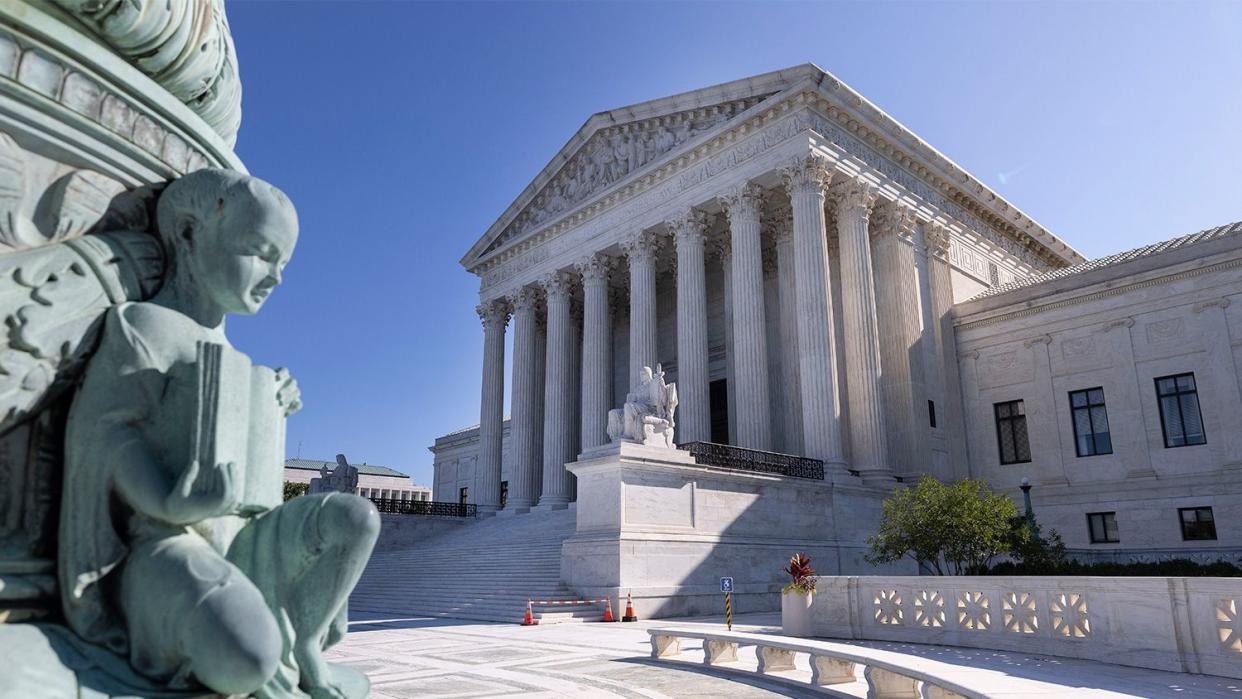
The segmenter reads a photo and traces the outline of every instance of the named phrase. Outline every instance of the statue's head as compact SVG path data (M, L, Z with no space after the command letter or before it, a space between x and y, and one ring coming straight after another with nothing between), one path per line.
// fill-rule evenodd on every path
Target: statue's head
M644 382L652 380L653 376L653 373L651 368L647 366L642 367L640 374L641 380Z
M280 281L282 271L292 254L298 236L298 222L294 207L284 193L262 180L230 170L203 169L174 180L161 194L157 207L158 228L171 254L171 282L190 285L217 305L222 312L249 315L257 312Z

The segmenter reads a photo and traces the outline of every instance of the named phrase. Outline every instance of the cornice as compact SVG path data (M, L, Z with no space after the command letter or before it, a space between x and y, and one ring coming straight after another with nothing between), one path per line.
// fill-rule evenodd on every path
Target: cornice
M1186 279L1242 266L1242 257L1200 267L1196 267L1097 290L1043 303L1032 305L1026 302L1017 301L1013 304L1023 306L1010 312L1003 312L976 320L969 320L962 318L955 319L955 327L960 331L968 331L1004 322L1120 295L1141 289L1167 284ZM1219 299L1202 304L1196 313L1213 306L1223 307L1229 304L1227 299ZM1087 289L1107 284L1115 280L1106 280L1090 285Z
M477 258L473 264L463 260L471 272L479 274L571 228L581 225L608 209L639 194L681 172L797 108L811 107L840 131L824 135L830 139L839 134L848 134L852 140L920 179L943 196L941 207L952 217L963 221L1011 253L1031 255L1045 267L1061 267L1084 258L934 149L831 76L823 73L820 80L803 79L783 92L764 98L760 103L654 161L532 233ZM550 179L541 175L531 186L530 196L521 198L497 224L507 225ZM580 149L589 136L576 145ZM862 156L846 148L851 155Z
M883 175L942 213L944 218L958 222L992 244L1036 266L1056 267L1066 265L1065 260L1054 255L1031 237L1025 235L1026 245L1011 237L1021 235L1013 225L1007 226L1010 236L997 231L965 209L951 196L937 190L932 184L918 180L917 173L901 164L914 162L907 157L901 162L890 160L884 163L885 155L860 138L861 125L851 133L816 110L827 109L827 104L816 91L804 85L799 93L766 100L744 115L725 123L723 131L683 150L674 152L647 172L637 174L524 238L514 241L482 258L468 270L482 277L490 271L564 233L577 228L624 203L675 178L685 188L729 166L717 162L727 149L768 126L793 115L803 120L805 126L831 141L847 140L837 146L878 170ZM917 172L930 173L925 167Z

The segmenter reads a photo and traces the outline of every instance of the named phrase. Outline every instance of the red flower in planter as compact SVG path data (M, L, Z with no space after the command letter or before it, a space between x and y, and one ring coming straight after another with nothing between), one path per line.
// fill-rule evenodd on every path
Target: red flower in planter
M789 564L783 570L791 577L791 581L782 589L783 592L794 591L806 594L815 591L815 570L811 567L809 558L801 552L791 557Z

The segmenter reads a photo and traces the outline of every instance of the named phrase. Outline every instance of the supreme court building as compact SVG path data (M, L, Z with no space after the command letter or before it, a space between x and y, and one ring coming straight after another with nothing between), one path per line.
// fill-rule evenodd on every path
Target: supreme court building
M1236 223L1092 262L833 76L810 64L592 115L463 258L462 266L479 277L484 350L479 424L435 440L435 500L466 500L503 514L565 507L575 500L576 482L566 465L606 441L607 410L620 406L641 367L660 365L679 391L677 442L705 442L818 459L831 487L878 498L925 473L946 481L979 476L1016 497L1023 478L1032 483L1036 515L1082 557L1237 557L1242 547L1242 399L1237 368L1242 322L1242 227ZM505 361L512 362L511 402L504 405Z

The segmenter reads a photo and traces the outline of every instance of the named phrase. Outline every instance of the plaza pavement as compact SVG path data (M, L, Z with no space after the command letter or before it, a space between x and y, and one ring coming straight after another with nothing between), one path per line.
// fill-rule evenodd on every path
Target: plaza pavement
M866 686L862 681L819 690L782 679L701 666L701 648L693 641L683 642L682 662L652 661L646 629L656 626L695 626L723 630L723 619L667 619L649 622L556 624L531 627L464 620L353 614L347 637L328 652L328 660L357 668L371 677L373 698L530 696L535 697L613 697L658 699L688 697L866 697ZM1059 681L1040 696L1097 698L1146 697L1242 697L1242 680L1155 671L1062 658L1031 656L1015 653L905 644L864 642L860 645L912 653L970 667L986 667L1030 679ZM778 632L778 614L752 614L735 617L734 631ZM738 667L754 670L753 649L740 650ZM799 669L787 676L805 683L810 672L803 658Z

